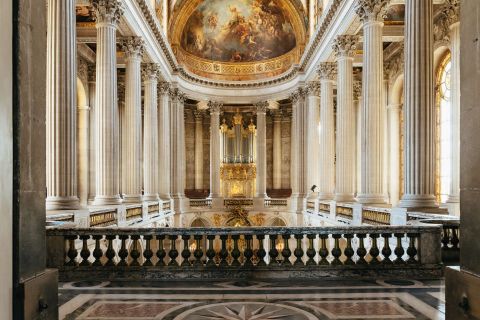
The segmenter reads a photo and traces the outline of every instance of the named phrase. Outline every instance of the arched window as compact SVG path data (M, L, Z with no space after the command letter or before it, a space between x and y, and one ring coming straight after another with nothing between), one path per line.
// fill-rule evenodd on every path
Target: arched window
M450 81L451 65L451 60L450 53L447 54L440 65L437 75L436 87L437 119L437 169L436 194L438 203L444 203L447 201L450 190L451 176L451 164L452 160L451 147L451 131L452 127L451 114L451 85Z

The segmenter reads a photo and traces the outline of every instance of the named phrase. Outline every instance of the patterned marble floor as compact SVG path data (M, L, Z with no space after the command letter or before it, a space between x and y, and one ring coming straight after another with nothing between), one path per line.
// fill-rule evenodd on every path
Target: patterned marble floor
M442 280L321 280L315 281L273 280L271 281L196 281L182 282L102 282L88 281L72 283L61 283L59 289L60 319L108 320L140 319L191 320L265 320L269 319L290 320L337 319L445 319L444 285Z

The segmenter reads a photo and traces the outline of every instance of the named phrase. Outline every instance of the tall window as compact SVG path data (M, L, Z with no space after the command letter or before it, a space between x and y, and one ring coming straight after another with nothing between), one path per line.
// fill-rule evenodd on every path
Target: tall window
M437 194L437 200L444 204L447 200L450 189L451 175L451 163L452 159L451 152L451 130L452 126L451 117L451 86L450 84L451 60L450 54L447 54L440 66L437 76L436 96L437 96L437 149L437 184L436 188Z

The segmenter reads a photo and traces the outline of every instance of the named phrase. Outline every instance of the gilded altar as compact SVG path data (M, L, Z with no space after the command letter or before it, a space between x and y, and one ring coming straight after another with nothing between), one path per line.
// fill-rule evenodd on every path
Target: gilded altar
M220 170L220 174L222 190L222 196L226 198L239 198L237 197L249 198L253 197L255 193L256 165L253 163L222 163Z

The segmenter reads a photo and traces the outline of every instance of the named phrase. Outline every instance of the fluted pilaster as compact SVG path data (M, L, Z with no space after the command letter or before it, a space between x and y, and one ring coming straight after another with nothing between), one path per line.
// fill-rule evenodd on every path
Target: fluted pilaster
M314 185L319 186L321 183L320 170L318 162L321 156L320 147L319 125L320 123L320 94L321 86L319 81L313 81L308 83L306 87L307 101L306 105L307 109L306 124L307 128L306 137L306 151L308 155L307 160L307 166L306 170L308 174L307 179L306 189L309 193L309 197L318 197L318 192L312 193L309 189Z
M263 101L255 104L256 109L257 125L256 157L256 170L257 174L256 179L256 198L264 198L267 196L266 189L266 113L268 106L268 101Z
M361 81L354 81L353 90L353 97L355 112L355 132L356 136L355 143L356 156L355 165L356 169L355 174L355 189L357 193L361 190L361 127L362 129L361 122L361 109L362 105L361 101L362 89Z
M133 203L140 202L142 198L141 193L142 188L141 173L141 158L142 149L141 132L142 126L141 103L141 62L144 51L144 41L139 37L127 37L121 40L122 49L125 53L126 68L125 85L125 112L123 132L124 143L122 146L125 150L124 156L122 163L122 190L125 203Z
M356 152L355 148L356 142L355 121L355 113L353 85L353 56L354 58L358 37L351 35L340 35L335 40L333 47L337 58L338 77L337 84L337 125L336 130L337 134L336 141L336 188L335 201L353 201L355 192L355 160Z
M404 168L404 194L399 204L402 207L436 207L435 192L435 121L434 98L433 63L433 0L427 0L419 1L415 0L406 0L405 48L404 116L405 155Z
M321 87L320 118L320 147L322 151L320 154L319 163L320 176L319 193L319 199L324 200L333 199L335 187L335 122L333 96L333 87L336 74L336 67L335 63L325 62L319 65L318 73L319 75Z
M90 203L94 200L96 193L95 184L96 186L95 177L95 151L96 147L95 124L95 107L96 85L96 78L95 65L89 65L88 70L88 80L89 104L90 108L89 117L89 170L88 195L88 202Z
M76 128L76 71L75 1L71 0L48 0L47 59L47 94L46 101L47 105L46 116L46 175L47 191L46 206L47 210L74 209L80 207L77 192Z
M203 113L199 110L194 111L195 123L195 189L198 190L203 189Z
M170 88L168 82L161 82L158 86L158 152L158 189L159 195L162 200L170 200L171 180L170 176L171 172L170 158L171 154L170 141L171 134L170 125L170 101L169 92Z
M220 125L220 115L221 109L223 105L219 102L215 101L209 101L208 106L210 110L210 198L219 198L221 194L220 169L220 135L219 131Z
M156 200L159 198L158 191L158 180L159 176L158 171L158 157L159 153L158 134L158 118L157 105L158 95L157 91L159 72L158 64L145 64L142 71L142 74L144 86L144 132L143 136L144 154L143 160L144 172L144 191L143 200L148 201Z
M361 119L361 143L362 147L361 172L361 188L357 197L357 200L362 203L385 203L384 178L384 159L383 154L384 150L384 121L383 68L383 44L382 40L383 26L383 15L389 0L359 0L356 4L356 12L363 23L363 32L364 36L363 47L363 85Z
M122 3L118 0L93 0L92 3L96 18L97 40L96 63L96 87L95 116L96 148L95 152L96 162L96 194L94 203L99 205L116 204L120 203L118 176L118 149L117 144L118 138L117 93L116 54L116 33L119 19L123 13L123 8Z
M185 209L185 205L184 201L185 197L185 177L186 173L185 146L185 128L184 109L185 95L176 88L170 89L172 118L173 122L171 134L172 134L171 146L172 154L172 160L171 164L172 176L171 187L172 193L171 195L174 200L175 210L181 212Z

